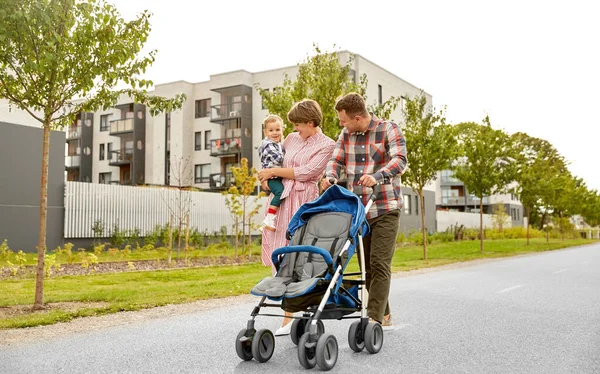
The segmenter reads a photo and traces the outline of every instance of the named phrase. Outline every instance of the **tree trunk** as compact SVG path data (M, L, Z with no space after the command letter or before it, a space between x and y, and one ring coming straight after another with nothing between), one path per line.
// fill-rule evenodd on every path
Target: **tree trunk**
M35 297L33 309L38 310L43 309L44 304L43 300L44 286L44 259L46 247L47 221L47 206L48 184L48 171L49 157L50 135L50 125L49 120L46 120L43 127L43 143L41 176L40 195L40 216L39 227L38 252L38 262L36 272L36 284Z
M424 197L421 190L419 194L419 198L421 207L421 217L423 244L423 248L424 260L427 260L427 242L425 224L425 220L424 201Z
M234 231L235 237L235 257L237 260L238 255L239 239L239 216L236 215L235 220L235 233Z
M482 211L483 203L483 197L481 197L480 200L480 252L483 253L484 253L484 246L483 239L484 241L483 230L483 209Z
M190 214L186 215L186 228L185 247L185 261L187 265L188 259L189 241L189 215Z
M526 236L527 240L526 245L529 246L530 242L530 223L531 217L530 219L531 212L529 208L526 208L527 221Z
M242 208L242 257L246 256L245 255L246 243L245 237L246 231L246 202L244 198Z
M168 235L169 233L168 244L168 263L169 267L171 265L172 257L172 227L173 217L171 214L169 224L169 230Z

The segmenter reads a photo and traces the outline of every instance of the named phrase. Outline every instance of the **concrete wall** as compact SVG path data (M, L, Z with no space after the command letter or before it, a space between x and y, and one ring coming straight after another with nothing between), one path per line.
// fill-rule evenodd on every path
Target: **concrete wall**
M456 224L463 225L467 228L480 228L480 215L476 213L453 212L449 211L436 211L437 221L437 231L441 232L446 230L449 227ZM493 215L488 214L483 214L483 226L486 228L493 228ZM513 226L509 216L505 223L504 228L509 228Z
M9 247L15 251L35 252L38 243L40 188L43 132L41 128L17 125L4 122L0 122L0 242L7 238ZM47 248L52 249L62 243L64 207L65 151L65 132L51 132L50 141L50 154L48 192Z
M400 227L400 232L407 234L413 231L421 230L421 203L417 204L418 198L418 194L411 189L403 186L402 190L405 203L401 212ZM423 192L425 200L425 227L428 232L434 232L436 229L436 217L435 194L433 191L428 191L424 190Z

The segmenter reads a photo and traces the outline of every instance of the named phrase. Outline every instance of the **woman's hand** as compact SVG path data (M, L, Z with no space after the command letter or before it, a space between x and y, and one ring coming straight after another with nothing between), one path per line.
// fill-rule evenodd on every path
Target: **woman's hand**
M275 176L272 169L262 169L258 174L258 178L262 186L262 183L267 181Z

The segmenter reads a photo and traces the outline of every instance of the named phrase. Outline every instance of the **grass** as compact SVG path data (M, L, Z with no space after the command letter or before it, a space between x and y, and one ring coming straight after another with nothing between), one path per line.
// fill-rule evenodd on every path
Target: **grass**
M81 309L71 310L59 309L16 315L0 316L0 329L29 327L67 321L79 317L142 309L169 304L173 304L245 294L264 277L270 275L270 269L256 263L235 266L221 266L170 270L133 272L79 276L65 276L45 279L45 303L76 302L82 303ZM393 272L410 270L484 258L503 257L551 250L593 243L598 241L580 239L563 241L559 240L532 239L528 247L525 239L485 241L485 251L482 255L479 251L479 241L467 241L443 243L435 243L428 246L428 260L424 262L422 246L404 246L397 249L394 255L392 266ZM33 279L0 280L0 312L11 307L33 304L35 285ZM357 271L358 267L355 255L347 271ZM103 307L86 307L84 303L103 302Z

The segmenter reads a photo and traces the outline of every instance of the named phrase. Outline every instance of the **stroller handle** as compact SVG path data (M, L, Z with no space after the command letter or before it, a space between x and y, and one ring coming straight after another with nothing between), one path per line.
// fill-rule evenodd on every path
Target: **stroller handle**
M373 202L376 200L376 194L373 187L368 187L366 188L370 188L373 190L369 198L370 201ZM330 177L328 180L330 184L337 184L337 179ZM376 185L380 185L384 183L377 182Z

